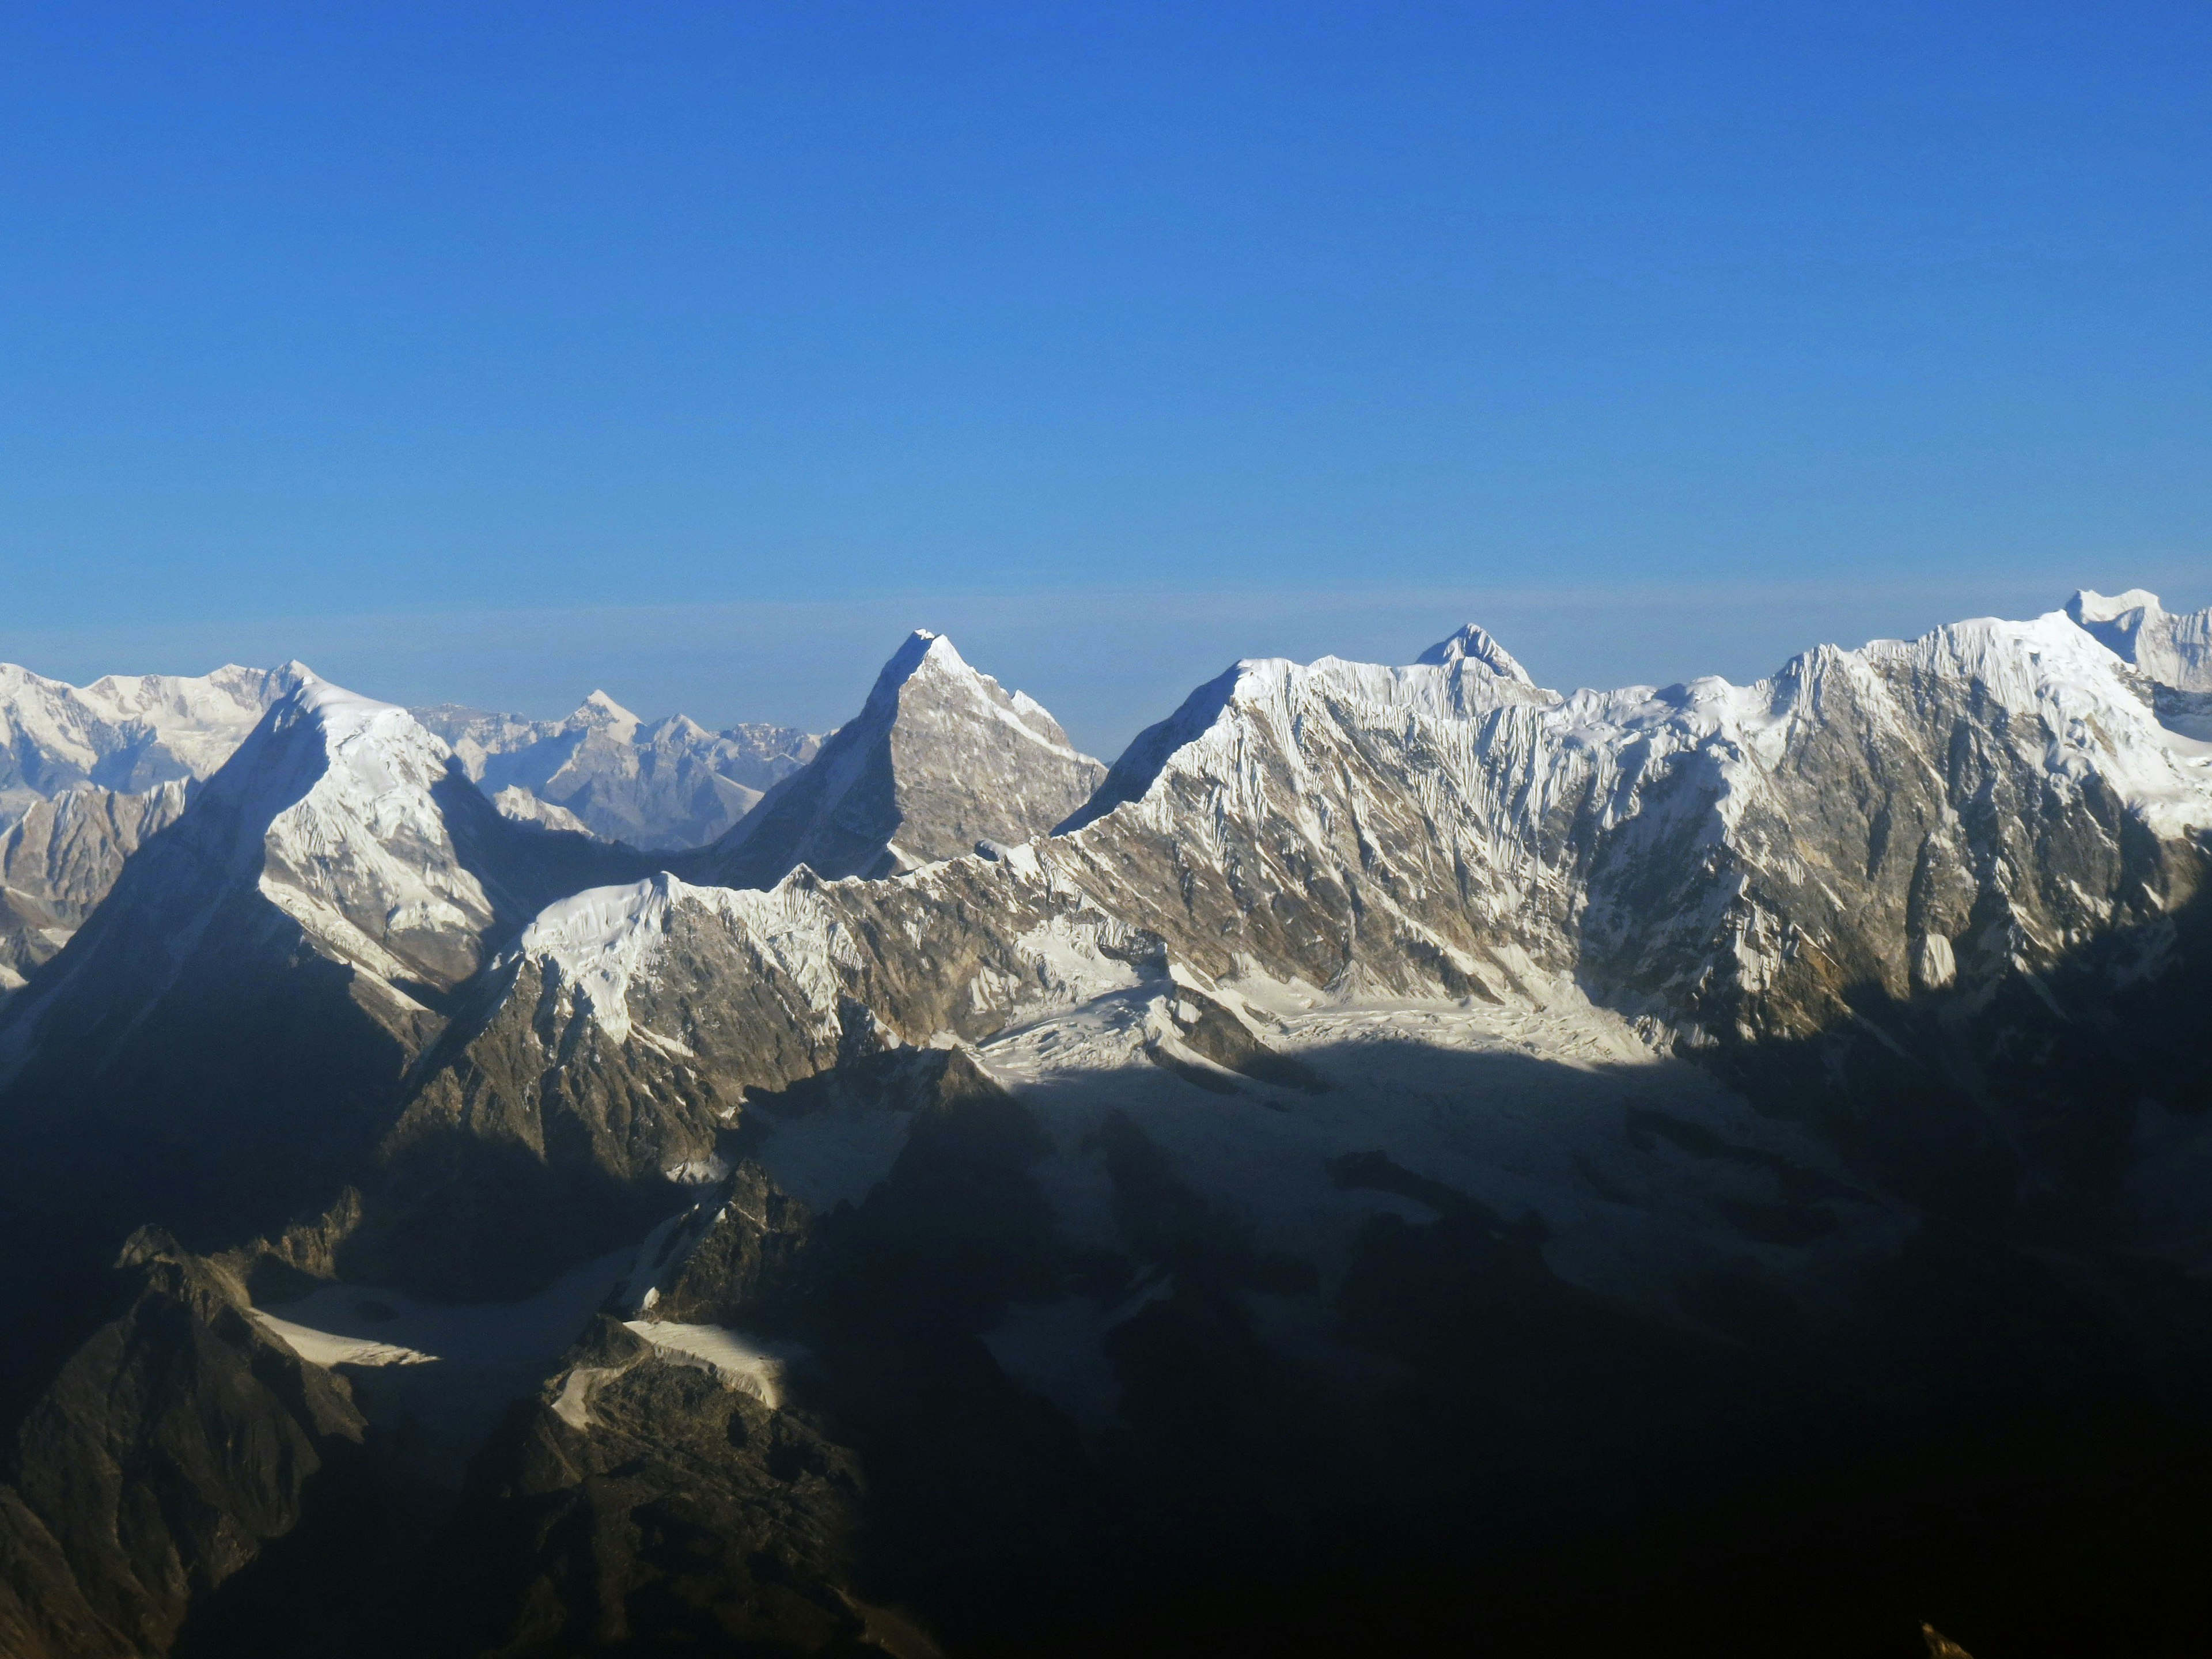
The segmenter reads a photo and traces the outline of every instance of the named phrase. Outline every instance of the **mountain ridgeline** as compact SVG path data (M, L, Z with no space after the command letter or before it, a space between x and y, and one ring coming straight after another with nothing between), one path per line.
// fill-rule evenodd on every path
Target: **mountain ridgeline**
M2201 1013L2212 987L2212 617L2084 592L2063 611L1802 655L1764 682L1553 693L1474 626L1403 665L1242 661L1102 766L1040 708L917 632L836 733L641 722L599 693L566 722L373 703L290 667L72 690L10 671L12 997L0 1008L0 1190L11 1452L0 1475L0 1648L11 1655L1218 1652L1448 1644L1474 1652L1910 1652L1925 1620L1978 1652L2186 1651L2212 1446L2212 1098Z

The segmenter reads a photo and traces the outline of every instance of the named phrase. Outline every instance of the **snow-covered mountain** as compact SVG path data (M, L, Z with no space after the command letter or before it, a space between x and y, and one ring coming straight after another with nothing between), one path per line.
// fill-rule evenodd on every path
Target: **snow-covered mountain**
M1112 842L1144 835L1174 866L1120 878L1112 858L1090 857L1085 887L1124 915L1183 939L1200 965L1224 972L1239 951L1320 985L1364 979L1410 989L1505 994L1521 960L1580 976L1614 1005L1744 1038L1826 1024L1862 981L1892 993L2035 965L2116 921L2154 914L2187 895L2190 873L2170 865L2212 812L2203 750L2162 726L2115 656L2055 612L2032 623L1971 622L1850 652L1822 647L1747 688L1710 678L1663 690L1548 694L1470 655L1395 671L1336 661L1243 663L1136 741L1076 825L1126 808ZM1313 914L1295 931L1284 921L1291 895Z
M2212 752L2160 726L2112 654L2057 612L2031 623L1962 623L1914 641L1807 653L1767 682L1560 696L1535 688L1502 651L1448 643L1413 666L1243 662L1138 739L1066 831L870 884L792 880L758 899L660 878L624 894L588 895L537 922L521 942L500 1044L545 1044L547 1065L620 1067L624 1097L686 1103L652 1129L670 1166L702 1157L719 1112L836 1063L860 1019L872 1042L975 1043L987 1070L1000 1033L1089 1013L1097 998L1178 1006L1177 984L1231 1012L1207 1027L1238 1053L1257 1042L1284 994L1303 1008L1378 1000L1495 1008L1534 1024L1624 1021L1662 1051L1787 1044L1863 1026L1867 998L1982 997L2128 928L2154 939L2201 882L2212 814ZM1113 1053L1176 1055L1190 1045L1155 1008ZM1079 1070L1101 1063L1072 1037L1057 1052ZM830 772L850 756L840 733L816 765ZM2034 1177L2063 1186L2086 1171L2051 1168Z
M1239 662L1100 769L1040 710L919 633L887 665L866 708L717 843L666 868L495 811L439 740L404 713L311 683L281 702L0 1021L10 1249L112 1252L126 1222L166 1222L125 1252L136 1299L70 1358L32 1415L52 1437L0 1495L0 1632L69 1616L174 1629L191 1595L315 1507L295 1473L362 1446L345 1491L409 1494L374 1546L332 1551L315 1597L246 1583L223 1609L289 1632L309 1601L356 1644L526 1652L648 1645L910 1653L1133 1649L1174 1584L1242 1638L1350 1605L1348 1631L1389 1620L1397 1566L1482 1576L1480 1601L1549 1620L1597 1580L1628 1610L1724 1601L1732 1559L1814 1597L1907 1490L2009 1493L2018 1525L1974 1496L1948 1571L2027 1548L2097 1501L2106 1427L2184 1439L2212 1394L2211 1105L2197 1034L2212 969L2212 748L2180 726L2142 605L2116 651L2092 595L2067 612L1803 653L1761 682L1555 693L1472 626L1408 664ZM1927 1428L1966 1420L1998 1485ZM283 1444L277 1481L222 1449ZM8 1601L6 1562L33 1562L41 1589Z
M510 793L520 790L602 837L659 851L702 846L723 834L757 804L765 791L812 757L821 741L813 735L773 725L744 724L715 733L680 714L647 724L600 691L596 691L562 722L536 721L447 704L414 710L419 721L447 742L470 775L507 811L544 821L539 808Z
M149 675L109 676L81 689L0 663L0 826L17 819L37 802L87 785L125 793L141 793L168 781L204 779L220 767L273 702L311 678L303 665L295 661L270 671L227 665L203 677Z
M2177 732L2203 741L2212 741L2212 608L2183 615L2166 612L2156 596L2139 588L2113 597L2081 589L2066 607L2076 623L2138 670L2148 682L2153 702L2162 722Z
M26 975L54 955L100 900L134 848L178 817L193 788L227 761L272 703L315 678L297 661L270 671L228 666L205 677L112 676L81 689L0 664L0 1000L21 987ZM645 725L598 691L567 721L539 722L447 705L416 711L419 723L445 740L507 817L647 848L696 847L727 830L774 782L811 758L819 739L784 728L751 724L711 734L681 715Z
M2085 589L2077 592L2065 609L2076 623L2154 682L2185 691L2212 692L2212 607L2191 613L2174 614L2165 611L2157 596L2140 588L2111 597Z
M973 852L979 842L1014 843L1049 829L1090 795L1106 769L1071 747L1065 732L1039 703L970 667L945 637L920 629L886 662L861 713L824 742L811 763L781 783L729 833L680 866L695 879L738 887L768 887L802 863L821 876L884 875Z

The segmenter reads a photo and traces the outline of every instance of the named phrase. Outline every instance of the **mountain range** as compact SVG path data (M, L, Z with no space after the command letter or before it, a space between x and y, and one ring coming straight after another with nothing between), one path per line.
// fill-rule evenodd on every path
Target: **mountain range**
M2212 1095L2203 1060L2212 828L2212 611L2172 617L2142 592L1796 658L1765 681L1553 692L1474 625L1402 665L1248 659L1200 688L1107 768L934 634L914 635L836 733L640 721L599 692L566 722L374 703L293 665L71 688L3 669L11 985L0 1019L0 1296L11 1442L0 1492L0 1650L13 1654L1223 1651L1489 1642L1499 1651L1869 1652L1929 1617L2034 1652L2155 1648L2207 1535L2193 1494L2212 1468Z

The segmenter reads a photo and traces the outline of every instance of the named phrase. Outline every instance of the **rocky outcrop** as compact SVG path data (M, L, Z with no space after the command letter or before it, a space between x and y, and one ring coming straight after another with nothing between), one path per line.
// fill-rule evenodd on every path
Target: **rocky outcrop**
M244 1287L220 1268L151 1231L133 1238L118 1268L128 1279L126 1307L76 1352L21 1421L0 1493L0 1647L15 1659L140 1659L167 1653L192 1602L250 1563L264 1543L297 1524L307 1483L329 1458L358 1443L365 1425L343 1382L296 1357L254 1323Z
M453 1544L432 1592L455 1609L429 1636L434 1651L522 1655L690 1648L799 1654L885 1651L871 1627L883 1620L853 1596L854 1535L862 1484L854 1456L793 1414L726 1383L709 1364L653 1346L618 1323L602 1319L549 1380L544 1398L514 1412L482 1456L452 1530ZM903 1659L924 1659L928 1649L889 1646Z

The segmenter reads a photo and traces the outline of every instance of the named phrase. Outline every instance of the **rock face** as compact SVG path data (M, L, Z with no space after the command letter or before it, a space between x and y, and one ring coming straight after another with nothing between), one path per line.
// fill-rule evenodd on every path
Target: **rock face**
M758 802L766 790L812 758L821 739L790 728L750 723L712 733L682 714L645 723L600 691L594 691L574 714L561 722L538 722L450 705L414 711L419 721L449 744L468 775L512 813L544 819L544 812L512 795L516 791L562 813L561 828L572 822L598 836L647 849L667 850L702 846L725 833Z
M129 1282L127 1307L80 1348L21 1421L0 1499L0 1647L15 1659L129 1659L167 1652L196 1596L215 1588L251 1561L264 1540L289 1532L299 1521L305 1486L327 1459L358 1445L366 1426L343 1381L301 1360L254 1323L244 1286L225 1272L151 1231L132 1240L118 1270Z
M865 710L719 843L663 871L498 813L404 713L306 687L127 866L112 896L2 1020L16 1261L78 1224L87 1259L136 1204L267 1304L253 1328L343 1375L374 1484L465 1418L460 1353L538 1367L406 1552L392 1542L316 1557L331 1607L376 1609L373 1650L520 1654L671 1650L981 1654L1293 1647L1713 1651L1717 1604L1744 1652L1909 1642L1927 1611L1984 1647L2027 1631L2148 1632L2206 1540L2198 1498L2212 1459L2212 1221L2201 1007L2212 989L2212 763L2163 718L2153 680L2069 615L1800 656L1768 681L1556 695L1472 627L1406 666L1249 660L1200 689L1106 770L928 635L896 656ZM103 1587L50 1605L158 1651L166 1629L59 1529L76 1500L47 1494L8 1559ZM273 1571L221 1591L222 1631L261 1639L297 1613ZM221 1488L240 1559L292 1512ZM108 1340L42 1304L21 1328L69 1331L41 1389ZM2064 1576L2096 1588L2072 1614L2022 1599ZM97 1191L99 1231L35 1199ZM551 1307L576 1327L557 1361L537 1326Z
M1865 980L1903 994L1915 976L1999 974L2044 960L2117 921L2153 918L2190 895L2208 796L2202 758L2175 742L2111 654L2056 614L2030 623L1960 623L1911 643L1808 653L1768 682L1555 696L1468 654L1403 671L1335 662L1242 664L1138 740L1071 829L1100 823L1067 843L1088 870L1071 876L1115 912L1187 943L1197 966L1227 972L1237 955L1322 986L1357 980L1461 994L1505 993L1519 960L1577 975L1605 1001L1716 1036L1755 1036L1820 1027L1838 1016L1844 988ZM1139 839L1164 865L1124 881L1115 866Z
M946 638L917 631L884 666L861 714L827 740L811 763L781 784L729 834L678 866L690 879L731 886L766 888L803 863L818 875L878 877L971 853L981 841L1011 844L1047 831L1091 795L1106 769L1070 747L1065 732L1038 703L968 666Z

